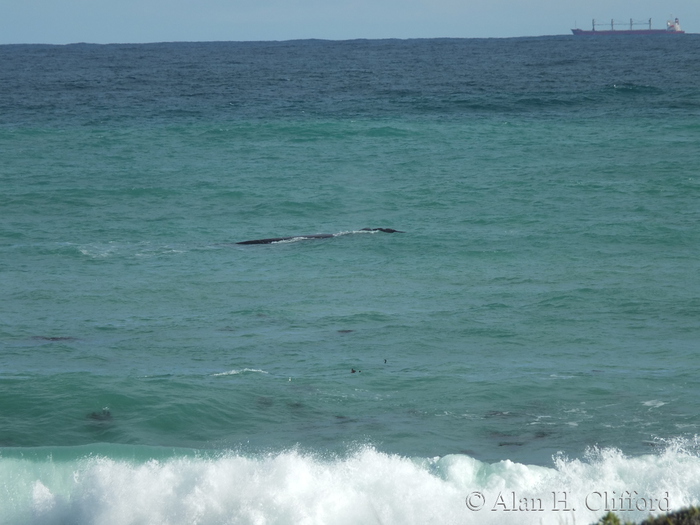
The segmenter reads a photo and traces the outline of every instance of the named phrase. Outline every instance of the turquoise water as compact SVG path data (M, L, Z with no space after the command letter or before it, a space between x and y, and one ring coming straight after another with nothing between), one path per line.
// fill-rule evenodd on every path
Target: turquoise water
M3 523L474 523L588 523L605 513L591 493L637 491L637 500L668 499L668 509L699 502L697 341L700 310L698 108L697 38L682 39L528 39L189 44L125 46L1 46L4 94L0 96L1 213L0 220L0 504ZM502 512L498 497L511 494L544 500L542 512ZM241 240L322 233L336 236L261 245L236 245ZM481 512L466 504L474 491L484 494ZM637 520L653 509L648 506L623 515ZM365 232L366 228L395 228L406 233ZM577 510L551 508L564 500Z

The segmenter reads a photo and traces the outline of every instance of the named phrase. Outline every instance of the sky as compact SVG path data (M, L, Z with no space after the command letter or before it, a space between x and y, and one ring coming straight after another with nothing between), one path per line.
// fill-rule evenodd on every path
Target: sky
M64 44L81 42L98 43L134 43L182 41L237 41L315 39L342 40L364 38L433 38L446 37L465 38L510 37L568 34L573 27L590 29L591 20L642 21L652 18L652 28L663 28L667 19L679 16L683 30L700 34L700 0L671 0L667 2L656 0L0 0L0 44L35 43Z

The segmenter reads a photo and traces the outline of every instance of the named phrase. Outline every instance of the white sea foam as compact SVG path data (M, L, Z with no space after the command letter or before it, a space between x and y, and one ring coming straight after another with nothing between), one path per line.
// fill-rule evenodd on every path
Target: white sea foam
M246 368L238 370L234 369L226 372L216 373L211 376L222 376L235 375L243 373L257 373L268 374L268 372L260 369L255 369Z
M282 240L272 242L271 244L277 244L292 243L301 241L306 240L308 240L308 238L303 236L298 236L294 237L291 237L286 239L282 239Z
M115 254L118 250L118 246L112 243L107 244L93 244L82 246L78 248L81 254L93 259L101 259L109 257Z
M265 456L250 457L230 452L217 458L184 457L136 462L94 456L72 461L47 460L43 462L7 458L0 460L2 523L24 523L129 524L133 523L206 524L398 524L429 523L454 524L589 524L605 514L605 496L624 519L641 520L649 513L635 510L634 506L672 510L700 502L700 457L683 443L674 443L658 454L631 458L614 449L592 449L583 459L556 458L552 467L525 465L506 460L491 465L461 454L431 459L413 459L381 453L368 446L344 458L326 459L292 450Z

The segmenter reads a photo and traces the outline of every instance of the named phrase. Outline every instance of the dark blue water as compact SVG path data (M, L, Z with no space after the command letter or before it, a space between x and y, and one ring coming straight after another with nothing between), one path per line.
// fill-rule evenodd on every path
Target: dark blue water
M454 119L518 116L531 118L640 117L666 117L698 110L697 72L700 67L695 34L679 37L610 37L602 39L576 39L569 37L501 39L369 40L333 42L315 41L228 43L181 43L134 45L3 46L0 52L2 63L0 104L4 126L66 126L175 125L180 123L291 119L411 118Z

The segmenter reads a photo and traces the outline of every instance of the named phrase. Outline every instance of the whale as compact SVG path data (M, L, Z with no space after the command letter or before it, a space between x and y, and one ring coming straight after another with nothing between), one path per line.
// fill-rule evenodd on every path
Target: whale
M334 234L318 234L314 235L301 235L285 237L268 238L264 239L259 239L244 241L237 242L236 244L246 245L257 244L269 244L277 242L286 241L296 239L302 239L300 240L308 239L331 238Z
M296 240L303 240L331 238L341 234L315 234L313 235L297 235L293 236L258 239L237 242L236 244L245 245L268 244L285 241ZM374 232L379 231L386 233L404 233L406 232L389 228L362 228L360 231Z
M404 233L406 232L398 230L387 228L363 228L359 231L380 231L386 233Z

